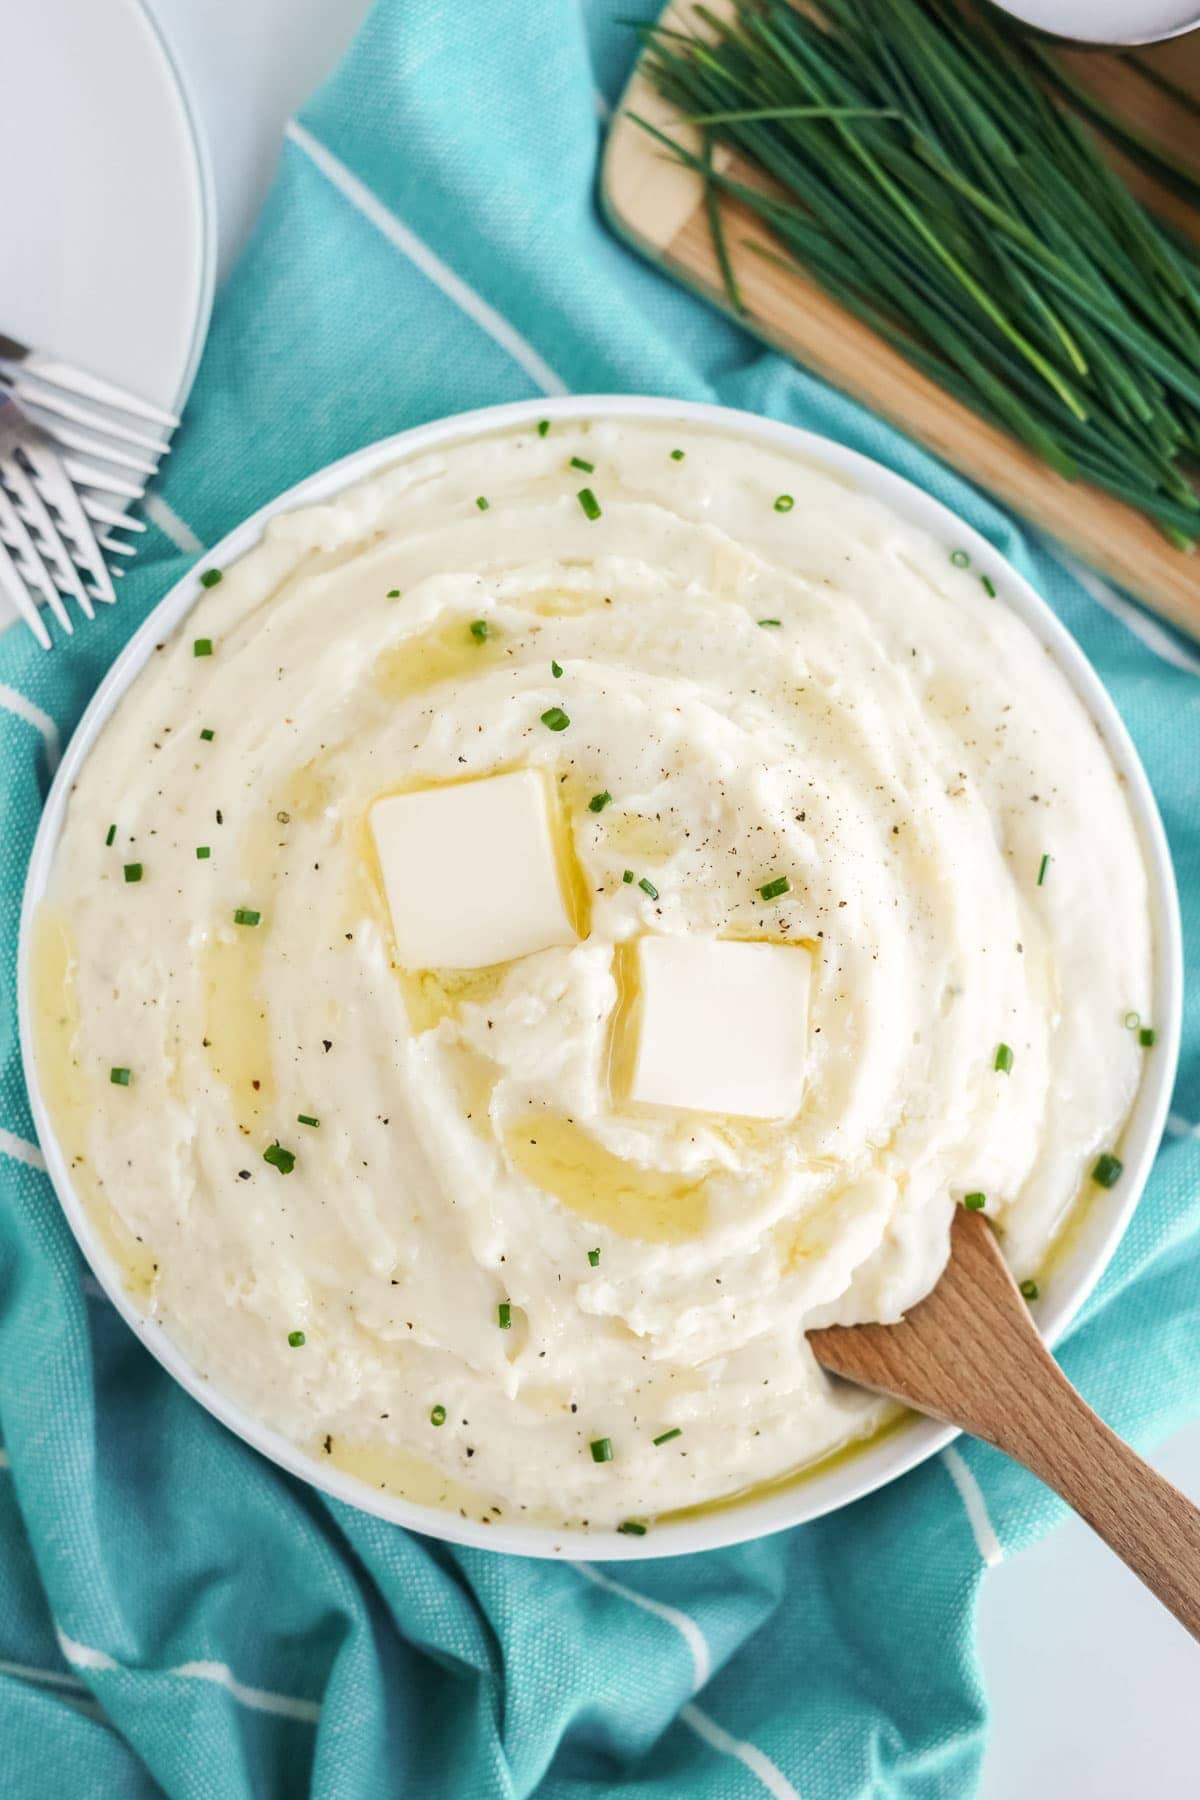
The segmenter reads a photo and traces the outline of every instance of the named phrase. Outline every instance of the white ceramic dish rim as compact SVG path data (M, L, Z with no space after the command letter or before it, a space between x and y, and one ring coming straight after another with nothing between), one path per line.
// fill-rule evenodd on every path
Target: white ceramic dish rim
M178 628L198 597L200 566L226 566L251 549L274 514L320 502L401 459L467 438L507 432L543 419L570 421L622 417L690 426L763 442L846 478L952 546L962 547L1051 654L1090 714L1122 775L1147 855L1156 951L1153 1011L1159 1038L1121 1142L1125 1173L1115 1189L1095 1191L1036 1308L1040 1327L1053 1343L1088 1296L1115 1251L1147 1179L1163 1130L1178 1056L1182 993L1182 947L1177 895L1165 833L1145 772L1114 705L1079 647L1034 590L987 541L924 491L858 453L796 427L715 405L623 396L577 396L488 407L410 429L352 453L289 489L227 535L166 595L126 646L93 697L68 747L49 794L30 862L22 913L17 975L21 1042L34 1121L52 1182L82 1253L116 1309L173 1377L220 1421L275 1463L324 1492L386 1520L447 1541L530 1556L634 1560L724 1547L817 1518L873 1491L945 1447L958 1433L933 1421L916 1420L823 1469L717 1510L652 1527L646 1536L502 1523L490 1526L382 1493L310 1456L204 1381L158 1323L142 1314L126 1291L75 1190L39 1087L31 1040L30 932L33 913L46 887L69 796L85 757L156 644Z

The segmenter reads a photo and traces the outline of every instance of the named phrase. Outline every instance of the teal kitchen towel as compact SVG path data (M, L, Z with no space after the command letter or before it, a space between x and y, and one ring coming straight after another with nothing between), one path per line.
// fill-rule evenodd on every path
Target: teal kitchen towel
M87 1279L34 1145L17 1049L14 986L19 891L52 763L116 650L205 544L317 466L385 434L453 411L547 392L613 390L722 401L824 432L895 467L971 520L1033 580L1084 646L1122 710L1160 799L1179 874L1193 968L1172 1127L1122 1249L1062 1351L1067 1371L1114 1426L1143 1444L1184 1418L1200 1390L1200 849L1197 652L1063 562L1001 509L897 434L658 276L605 231L594 202L603 119L633 59L632 33L617 20L648 1L381 0L349 58L288 133L280 172L257 231L219 303L199 378L120 603L47 657L20 628L0 638L0 955L0 1794L28 1800L134 1795L442 1799L535 1795L553 1800L635 1791L642 1800L965 1796L976 1783L987 1723L973 1625L983 1568L1046 1530L1059 1514L1047 1492L987 1448L965 1441L864 1502L806 1527L705 1557L608 1566L530 1562L438 1545L319 1496L264 1462L177 1389Z

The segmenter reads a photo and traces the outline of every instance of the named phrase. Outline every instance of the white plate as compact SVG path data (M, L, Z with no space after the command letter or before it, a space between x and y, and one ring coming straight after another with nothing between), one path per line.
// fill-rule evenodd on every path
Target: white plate
M0 330L120 384L168 410L179 411L189 392L207 329L212 299L215 233L209 168L191 106L168 50L140 0L0 0L0 168L4 175L0 240Z
M1125 1172L1115 1188L1094 1191L1071 1233L1034 1309L1041 1332L1053 1344L1091 1291L1120 1241L1151 1169L1164 1127L1178 1059L1182 1004L1182 945L1176 886L1166 838L1148 780L1116 708L1078 645L1026 580L979 534L931 496L863 455L789 425L717 406L621 395L521 401L423 425L364 448L306 479L252 516L208 552L213 567L228 567L258 542L268 521L278 513L324 501L380 470L437 447L550 419L633 417L697 425L768 445L835 474L942 540L962 546L1054 661L1092 719L1123 781L1146 855L1155 956L1152 1014L1160 1034L1119 1144ZM200 1404L274 1462L329 1494L385 1519L451 1541L533 1556L625 1560L677 1554L733 1544L818 1517L874 1490L944 1447L958 1432L927 1419L916 1419L811 1473L700 1515L657 1525L646 1537L505 1523L492 1527L386 1494L306 1453L214 1388L129 1293L75 1189L40 1088L33 1050L30 943L33 916L46 889L68 801L84 762L123 696L162 640L177 629L203 590L194 569L157 606L108 671L69 745L46 803L26 882L17 973L22 1053L36 1131L56 1192L84 1256L115 1306L155 1356Z

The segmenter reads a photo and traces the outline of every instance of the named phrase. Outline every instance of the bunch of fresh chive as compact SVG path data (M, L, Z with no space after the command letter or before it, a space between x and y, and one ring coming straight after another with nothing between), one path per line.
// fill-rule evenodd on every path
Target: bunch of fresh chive
M714 244L731 305L743 310L716 201L719 191L740 202L774 233L776 248L752 247L797 266L954 396L1034 449L1061 475L1093 482L1150 516L1181 549L1200 534L1200 498L1187 470L1200 456L1200 251L1144 209L1103 159L1087 119L1174 187L1200 199L1200 186L1174 161L1118 124L1034 42L954 0L820 0L819 16L780 0L736 0L727 23L696 7L703 40L660 26L642 27L652 81L704 135L697 154L641 119L637 121L706 179ZM763 188L713 164L713 143L729 145L771 179Z

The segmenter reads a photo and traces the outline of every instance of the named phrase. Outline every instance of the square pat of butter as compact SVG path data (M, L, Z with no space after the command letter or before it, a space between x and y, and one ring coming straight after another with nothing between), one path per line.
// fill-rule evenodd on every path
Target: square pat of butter
M578 941L560 870L546 781L539 771L531 769L389 796L372 806L370 820L399 958L406 967L474 969L518 958L539 950Z
M798 1109L804 1088L811 965L808 951L798 945L647 935L637 945L638 1000L632 1023L636 1032L629 1095L634 1101L676 1108L760 1118L785 1118Z

